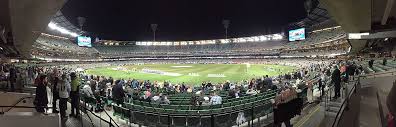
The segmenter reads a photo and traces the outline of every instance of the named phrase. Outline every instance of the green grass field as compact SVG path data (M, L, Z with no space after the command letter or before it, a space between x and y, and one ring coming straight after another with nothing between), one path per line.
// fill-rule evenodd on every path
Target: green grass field
M165 80L170 81L173 83L180 83L184 82L190 84L199 85L203 81L210 81L213 83L223 82L227 80L234 81L238 81L245 80L260 76L266 75L273 76L278 75L284 73L293 71L296 68L291 66L276 65L254 64L247 65L245 64L146 64L144 65L139 65L119 66L121 67L114 66L106 67L102 67L86 70L86 74L98 75L110 77L110 76L116 79L134 79L156 81L163 81ZM142 72L142 69L158 70L159 71L166 72L169 74L160 74L146 73Z

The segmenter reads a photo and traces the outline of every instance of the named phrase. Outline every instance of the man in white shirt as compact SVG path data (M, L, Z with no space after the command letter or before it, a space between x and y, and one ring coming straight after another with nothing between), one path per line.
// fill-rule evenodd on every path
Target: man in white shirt
M61 118L67 118L66 112L67 108L67 101L69 97L69 94L71 90L70 82L67 79L66 73L61 76L61 80L57 88L59 93L60 100L59 102L59 106L60 110Z
M210 104L213 105L217 105L222 104L222 98L219 96L214 92L213 91L212 96L210 100Z

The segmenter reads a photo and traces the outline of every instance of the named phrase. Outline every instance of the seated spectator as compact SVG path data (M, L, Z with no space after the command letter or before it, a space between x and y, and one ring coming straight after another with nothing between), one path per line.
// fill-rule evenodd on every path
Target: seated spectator
M201 105L203 106L212 105L211 100L209 97L203 96L202 95L202 100L203 100Z
M170 104L170 100L168 99L166 95L161 95L159 100L159 104Z
M258 92L256 90L252 89L248 89L246 92L247 95L256 95Z
M217 105L222 104L222 98L219 96L218 96L216 92L213 92L210 100L210 104L213 105Z
M154 95L151 99L151 102L156 103L159 101L160 97L161 95L162 97L162 93Z
M151 93L151 89L147 89L144 93L143 99L146 100L150 100L152 94Z
M125 92L126 92L128 97L128 101L130 101L130 98L131 100L134 92L134 91L131 86L127 85L129 86L126 86Z
M84 97L90 98L94 98L94 95L89 82L88 80L87 82L83 87L82 92Z

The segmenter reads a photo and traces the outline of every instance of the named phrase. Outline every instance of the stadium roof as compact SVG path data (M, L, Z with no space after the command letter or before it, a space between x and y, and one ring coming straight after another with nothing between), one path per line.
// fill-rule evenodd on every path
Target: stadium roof
M319 24L326 21L330 20L331 18L328 12L323 6L322 4L318 2L317 5L318 6L313 5L309 6L313 8L306 8L308 13L307 12L307 17L302 20L301 21L290 24L290 26L294 28L298 28L302 27L309 28L317 24Z
M50 29L47 29L46 33L47 32L52 34L56 34L61 36L65 36L65 35L65 33L61 30L62 31L51 30L50 26L52 25L56 25L55 27L64 29L68 31L68 33L71 33L79 35L86 33L87 32L82 31L81 29L74 25L68 20L65 17L62 13L63 12L58 11L52 18L51 22L49 23L52 24L48 26ZM70 35L66 35L70 37L72 35L68 34ZM72 37L74 37L73 35Z

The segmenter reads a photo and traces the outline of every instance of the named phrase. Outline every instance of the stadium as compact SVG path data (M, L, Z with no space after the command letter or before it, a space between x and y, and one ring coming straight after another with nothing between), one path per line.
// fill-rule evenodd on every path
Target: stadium
M389 127L396 126L396 82L396 70L395 43L396 33L395 10L396 4L391 0L369 1L339 0L255 1L157 1L131 1L55 0L16 1L6 0L0 2L0 54L1 58L0 83L0 126L13 127L43 126L48 127L172 127L343 127Z

